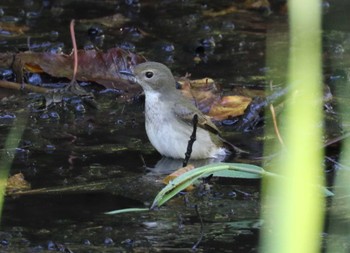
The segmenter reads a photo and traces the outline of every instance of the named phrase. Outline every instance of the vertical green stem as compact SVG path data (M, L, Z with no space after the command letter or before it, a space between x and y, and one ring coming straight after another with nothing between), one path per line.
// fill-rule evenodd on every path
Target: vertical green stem
M9 173L14 157L15 152L13 151L17 148L25 128L27 117L22 115L16 119L14 124L10 131L5 143L4 149L0 151L0 221L1 223L3 204L4 206L4 199L7 181Z
M334 183L334 190L335 196L332 202L329 223L329 233L327 245L327 253L345 253L349 251L350 231L349 215L350 213L350 168L350 138L345 138L342 142L342 147L340 155L340 164L339 168L336 172ZM341 122L344 129L349 132L350 118L349 105L350 85L350 81L347 77L346 79L338 82L336 86L336 97L339 99L338 106L342 120ZM338 98L344 98L348 98L343 101ZM333 62L334 65L338 65L338 62Z
M323 170L322 165L323 153L321 148L322 132L322 97L321 24L321 4L319 0L288 0L290 31L290 53L288 73L288 83L291 89L290 97L287 99L284 117L285 121L285 127L282 132L286 146L274 171L289 178L288 182L272 182L268 184L266 193L270 196L265 196L264 203L269 207L264 214L264 218L267 222L262 233L262 246L263 252L274 253L286 252L295 253L315 253L320 251L320 244L324 215L324 201L321 191L313 185L323 185Z

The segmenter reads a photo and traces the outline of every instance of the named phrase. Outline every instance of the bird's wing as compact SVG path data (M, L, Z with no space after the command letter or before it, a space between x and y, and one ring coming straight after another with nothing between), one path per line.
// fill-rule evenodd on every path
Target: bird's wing
M220 134L219 130L218 129L208 116L205 115L193 105L191 104L186 104L186 107L181 101L179 102L174 104L173 110L174 110L175 115L179 118L184 122L190 125L192 125L193 118L196 113L198 117L198 124L197 126L207 130L215 134Z

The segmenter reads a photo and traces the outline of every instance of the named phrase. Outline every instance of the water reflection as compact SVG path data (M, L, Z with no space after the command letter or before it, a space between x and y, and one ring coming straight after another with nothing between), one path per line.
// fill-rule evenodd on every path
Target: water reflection
M179 169L183 167L183 160L181 159L173 159L165 157L162 157L155 165L154 167L148 167L147 170L149 171L149 175L156 176L162 175L166 175L170 174L178 169ZM207 165L215 163L223 162L223 158L216 158L214 159L208 159L194 160L190 160L188 164L192 165L196 168Z

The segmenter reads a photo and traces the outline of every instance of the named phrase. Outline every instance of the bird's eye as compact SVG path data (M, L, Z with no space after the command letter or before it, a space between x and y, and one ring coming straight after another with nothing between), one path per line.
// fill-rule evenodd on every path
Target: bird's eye
M145 74L146 77L149 78L153 77L153 72L149 71L148 70Z

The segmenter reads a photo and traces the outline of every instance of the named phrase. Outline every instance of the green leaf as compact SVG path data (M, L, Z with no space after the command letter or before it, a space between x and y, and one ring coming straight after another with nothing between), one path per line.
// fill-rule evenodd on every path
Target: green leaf
M252 179L260 179L262 175L250 173L238 171L228 170L222 170L224 171L219 171L212 174L214 177L218 177L235 178Z
M252 179L260 179L264 173L264 170L260 167L255 165L247 164L235 164L236 170L230 169L214 172L212 176L219 177L235 178ZM246 169L250 170L249 172L240 170L242 169Z
M197 180L202 177L206 177L212 174L213 176L222 177L236 178L253 179L259 179L263 176L269 177L273 177L279 180L289 180L284 177L277 174L265 171L263 168L255 165L238 163L216 163L201 167L188 171L171 181L158 193L153 202L150 209L146 208L131 208L112 211L105 213L108 214L117 214L131 212L141 212L151 210L162 205L168 201L176 195L191 185ZM327 197L335 195L330 191L324 187L321 187Z
M173 180L169 182L169 184L161 190L155 198L151 207L151 209L157 206L161 206L170 199L190 185L195 181L201 177L205 177L211 174L219 173L223 171L232 171L229 177L243 178L250 179L255 178L259 178L266 173L261 167L254 165L247 164L229 163L216 163L197 168L186 172Z
M148 211L151 209L147 208L127 208L125 209L115 210L107 212L105 212L105 214L112 215L124 213L137 212L141 212Z
M180 192L182 191L194 183L197 179L198 178L194 178L194 179L184 181L184 182L171 190L162 196L162 197L158 199L157 200L157 196L150 208L151 210L158 206L160 206L167 202L169 200ZM156 195L158 196L160 194Z
M326 197L330 197L334 196L334 193L326 188L327 187L323 187L323 190Z

